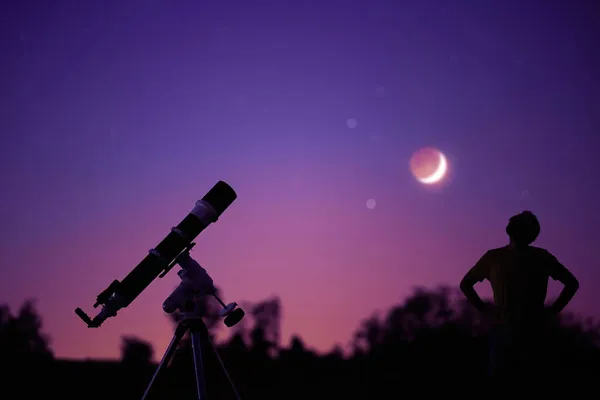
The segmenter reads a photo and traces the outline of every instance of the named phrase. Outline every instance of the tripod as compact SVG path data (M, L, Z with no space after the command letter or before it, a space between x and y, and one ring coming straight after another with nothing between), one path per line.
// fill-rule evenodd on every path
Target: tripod
M198 400L207 400L205 377L204 376L204 367L201 346L202 341L209 343L215 354L225 375L227 378L234 392L237 399L240 400L240 396L220 357L211 341L209 337L207 328L201 317L185 316L183 320L178 324L173 337L141 400L146 400L157 378L160 374L164 367L168 365L182 337L189 329L192 345L192 349L196 379L196 388Z
M219 362L220 366L233 390L237 399L240 400L240 396L215 347L210 339L206 325L202 319L203 313L199 304L196 300L207 295L213 296L223 307L219 315L225 318L225 325L231 327L240 321L244 315L243 311L235 302L227 305L216 295L212 280L206 271L194 260L190 257L189 249L178 256L177 262L182 268L178 273L181 279L181 283L163 303L163 308L167 313L171 313L178 309L182 311L183 319L179 322L173 337L158 366L141 400L146 400L159 375L169 363L176 350L179 343L185 333L189 331L191 337L192 349L196 379L197 400L207 400L205 376L201 345L203 341L209 344Z

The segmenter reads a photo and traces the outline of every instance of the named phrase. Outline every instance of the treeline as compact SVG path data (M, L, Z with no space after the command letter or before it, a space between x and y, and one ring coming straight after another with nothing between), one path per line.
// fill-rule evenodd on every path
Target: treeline
M294 335L288 345L283 346L280 339L281 301L276 297L252 304L243 304L247 314L243 321L231 329L228 338L217 343L218 351L243 399L280 399L395 398L408 391L434 391L448 387L435 382L486 382L487 343L491 323L479 315L456 290L441 286L432 290L418 289L404 301L381 315L375 314L365 319L353 335L352 348L348 355L337 348L326 354L318 354L308 350L300 337ZM4 391L18 390L19 396L0 396L4 398L21 398L27 393L42 393L46 397L131 399L141 396L156 367L152 362L154 350L150 344L138 338L123 337L121 360L113 362L71 361L58 360L54 358L33 303L28 301L14 316L7 307L0 308L0 352L5 381ZM600 324L593 319L565 313L548 322L547 332L551 339L545 362L550 363L556 378L581 384L592 383L600 374ZM195 398L194 373L190 339L185 336L166 372L156 384L153 398ZM212 350L203 343L207 388L210 399L235 398ZM220 337L218 330L224 329L218 314L220 308L215 301L204 303L206 314L205 322L212 336ZM174 314L171 318L175 327L179 316Z

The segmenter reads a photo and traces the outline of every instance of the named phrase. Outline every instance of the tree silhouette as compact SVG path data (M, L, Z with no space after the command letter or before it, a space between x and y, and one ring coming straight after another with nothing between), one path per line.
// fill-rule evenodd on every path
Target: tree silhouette
M254 325L250 333L251 341L251 352L258 357L274 357L277 353L279 345L280 336L281 308L280 300L277 296L269 299L258 302L252 307L251 312L254 321Z
M354 339L352 343L355 354L360 355L374 351L379 346L383 343L384 335L392 335L394 332L386 332L385 328L380 320L379 314L376 313L361 322L359 328L354 334ZM402 337L400 333L396 337L401 338Z
M458 290L444 287L429 289L417 288L402 302L363 320L354 334L354 353L345 357L338 345L326 355L310 350L299 335L293 335L286 347L280 347L281 302L277 296L253 303L241 302L248 315L234 327L228 340L217 345L220 355L243 398L279 399L314 398L384 398L391 392L430 389L424 386L424 378L437 380L485 378L488 354L487 342L490 323L475 311ZM141 396L154 370L151 345L142 340L125 336L122 340L120 363L56 360L49 363L21 363L22 355L48 354L47 340L41 332L41 323L31 302L25 304L17 315L12 315L7 307L0 307L0 349L3 361L15 366L9 373L23 365L18 374L48 378L56 384L43 387L43 396L55 395L72 398L80 396L80 389L71 383L77 381L83 386L91 386L101 379L112 384L96 388L91 397L132 398ZM564 313L548 322L552 343L547 347L551 369L565 377L593 380L600 372L600 324L594 319ZM194 396L194 368L188 340L184 340L180 351L158 382L158 392L168 398L181 398ZM210 398L229 398L232 394L214 352L202 342L207 388ZM208 297L205 304L207 324L213 335L218 331L220 305ZM169 316L174 323L180 316Z
M458 290L453 290L445 286L441 286L434 289L416 288L412 294L408 296L402 304L391 307L383 320L377 313L362 321L358 329L354 334L353 344L355 352L369 352L380 346L397 344L403 342L409 342L429 336L439 332L454 332L469 336L478 335L485 335L489 330L490 322L478 314L462 296Z
M0 353L5 361L17 359L25 359L48 360L53 359L53 354L49 346L49 337L42 332L42 320L35 308L35 300L27 300L22 305L17 315L13 315L7 305L0 307Z
M134 337L123 337L121 347L121 361L124 365L131 366L145 366L151 364L154 353L152 345L148 342Z
M292 335L288 352L290 354L302 354L306 353L306 348L304 343L302 339L297 335Z
M247 355L249 348L243 337L241 333L236 333L231 336L229 340L222 346L229 356L233 358L243 357Z

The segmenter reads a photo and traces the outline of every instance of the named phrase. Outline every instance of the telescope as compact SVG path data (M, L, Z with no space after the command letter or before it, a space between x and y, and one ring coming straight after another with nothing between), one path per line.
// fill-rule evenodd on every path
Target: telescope
M154 248L149 250L149 254L121 281L115 280L102 292L98 295L94 308L102 306L101 311L92 319L79 307L74 312L91 328L98 328L107 318L116 316L118 311L128 305L157 277L163 278L177 263L182 269L177 273L182 281L163 303L162 307L164 311L170 314L178 310L183 317L175 330L173 337L142 398L146 399L158 377L168 364L185 333L190 332L196 380L197 400L205 400L207 395L204 374L201 344L208 343L214 352L226 377L237 399L241 398L210 338L207 328L203 321L204 311L199 305L204 297L212 295L223 307L219 315L224 318L225 325L230 327L238 323L244 316L244 311L234 302L227 305L218 297L212 279L204 268L190 256L189 252L195 244L193 240L210 224L217 221L220 216L237 198L235 191L225 182L219 181L202 199L197 201L191 212Z
M189 214L175 227L171 228L170 232L155 248L151 249L145 258L121 281L115 280L103 291L98 295L94 308L102 306L101 311L92 319L79 307L74 312L91 328L100 327L105 320L116 315L119 310L126 307L157 277L163 278L170 271L180 258L194 246L193 240L207 227L212 223L217 221L220 216L237 198L236 192L225 182L219 181L206 193L202 199L197 201ZM227 308L228 313L234 311L236 304L232 303Z

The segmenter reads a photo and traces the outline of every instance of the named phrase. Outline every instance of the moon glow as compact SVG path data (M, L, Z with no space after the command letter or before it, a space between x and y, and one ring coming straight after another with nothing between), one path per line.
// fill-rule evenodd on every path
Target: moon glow
M431 185L440 182L446 175L448 168L448 163L444 154L439 150L432 148L422 148L413 154L410 160L410 169L415 178L420 182L427 185Z

